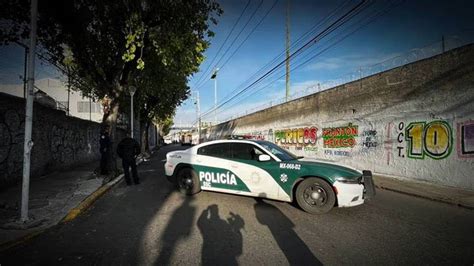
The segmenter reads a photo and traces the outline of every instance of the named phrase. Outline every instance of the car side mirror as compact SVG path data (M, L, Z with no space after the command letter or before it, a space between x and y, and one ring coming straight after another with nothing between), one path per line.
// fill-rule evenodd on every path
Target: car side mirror
M270 156L266 154L261 154L263 155L259 155L258 160L258 161L263 162L272 160L271 159L271 157Z

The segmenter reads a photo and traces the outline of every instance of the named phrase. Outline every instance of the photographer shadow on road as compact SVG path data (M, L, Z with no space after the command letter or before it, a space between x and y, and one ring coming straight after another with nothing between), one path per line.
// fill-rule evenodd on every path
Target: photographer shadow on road
M256 202L254 206L256 217L259 223L268 227L277 243L280 248L286 257L290 265L323 265L313 254L302 239L297 234L293 229L294 225L292 221L276 207L266 202L261 198L255 198Z
M243 219L238 215L230 212L230 216L226 220L221 218L219 214L219 210L217 205L214 204L207 207L198 218L197 225L203 238L202 253L202 265L238 265L236 258L242 254L242 244L243 244L241 231L244 227L245 224Z

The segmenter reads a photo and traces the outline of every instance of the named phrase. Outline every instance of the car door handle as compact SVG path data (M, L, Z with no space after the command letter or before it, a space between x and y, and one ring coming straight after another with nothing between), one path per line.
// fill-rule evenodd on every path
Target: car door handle
M198 159L199 160L196 160L197 163L201 163L202 161Z

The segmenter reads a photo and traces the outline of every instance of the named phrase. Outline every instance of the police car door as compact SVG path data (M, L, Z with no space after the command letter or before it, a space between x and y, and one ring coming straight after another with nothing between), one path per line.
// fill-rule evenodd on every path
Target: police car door
M274 199L280 199L278 196L279 189L278 188L278 183L274 180L273 174L279 176L279 166L277 162L273 160L262 162L258 160L259 155L266 153L256 146L249 143L240 143L236 142L231 144L232 156L232 160L230 166L233 172L235 172L242 180L246 184L253 196L264 197Z
M231 168L231 148L230 143L225 142L223 143L219 143L203 146L198 149L196 158L192 161L193 169L196 171L200 181L201 189L206 190L230 193L234 193L249 192L249 190L245 184L236 173L233 172Z

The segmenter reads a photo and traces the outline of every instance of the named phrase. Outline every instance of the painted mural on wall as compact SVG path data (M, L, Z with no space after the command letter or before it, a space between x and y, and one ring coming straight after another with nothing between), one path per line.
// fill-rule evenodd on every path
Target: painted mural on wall
M317 134L318 128L314 127L297 128L291 129L275 130L275 141L277 144L296 145L302 146L309 145L315 145L317 141Z
M399 122L397 140L398 144L396 148L398 153L398 157L405 158L405 157L412 159L424 159L427 157L437 160L446 158L450 155L453 148L453 132L449 123L442 120L429 121L431 122L424 121L410 122L407 124L404 122Z
M474 120L470 120L465 122L459 123L457 125L457 129L458 137L457 135L458 143L457 148L458 152L458 156L461 158L474 158Z
M358 135L358 126L351 123L349 123L348 126L338 127L323 128L322 132L323 144L323 148L352 148L357 144L356 139Z

